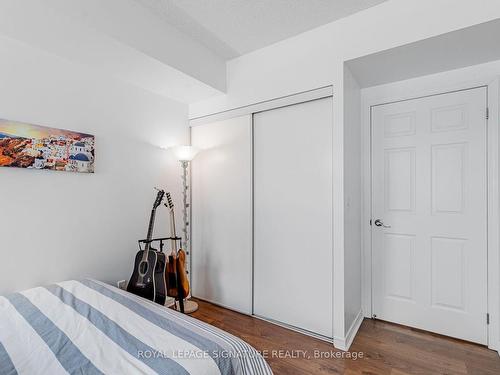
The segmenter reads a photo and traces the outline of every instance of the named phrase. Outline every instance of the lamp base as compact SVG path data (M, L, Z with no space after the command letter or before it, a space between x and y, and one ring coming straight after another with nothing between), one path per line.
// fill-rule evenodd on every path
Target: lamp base
M193 313L198 310L199 306L198 303L195 302L191 300L186 300L188 299L184 300L184 311L186 314L190 314Z

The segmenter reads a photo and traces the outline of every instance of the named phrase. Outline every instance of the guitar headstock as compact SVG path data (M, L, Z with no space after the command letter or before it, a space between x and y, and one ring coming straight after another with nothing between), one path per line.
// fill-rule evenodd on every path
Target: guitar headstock
M165 206L170 209L169 210L173 211L174 207L173 201L171 196L170 192L167 192L166 195L167 203L165 203Z
M155 209L159 206L160 206L162 202L165 195L165 191L163 190L158 190L157 188L158 192L153 206L153 209Z

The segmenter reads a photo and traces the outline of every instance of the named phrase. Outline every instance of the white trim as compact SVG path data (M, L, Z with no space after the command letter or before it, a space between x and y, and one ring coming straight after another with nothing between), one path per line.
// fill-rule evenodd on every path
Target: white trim
M215 306L217 306L223 308L227 310L233 311L247 316L251 316L253 315L248 313L250 312L246 311L240 310L230 306L214 301L210 299L197 297L196 296L192 296L192 298L193 298L200 301L209 303Z
M361 259L361 282L362 288L361 297L362 299L361 304L365 317L372 318L372 290L371 273L372 269L371 264L371 228L370 223L372 214L371 211L371 134L371 104L369 100L363 96L364 91L362 88L361 93L361 145L361 166L362 172L361 185L362 183L361 192L362 199L361 206L361 252L362 250Z
M499 249L500 245L499 236L499 159L499 138L498 125L500 124L499 117L499 103L500 97L499 93L500 87L498 77L488 84L488 106L489 110L488 131L488 221L488 312L490 315L490 324L488 328L488 348L496 350L500 353L500 287L500 256Z
M337 61L332 68L335 73L332 78L334 82L342 83L334 87L332 108L333 112L333 122L332 143L333 147L332 154L333 179L332 188L333 223L332 236L332 250L333 254L332 261L333 277L332 275L333 311L332 319L333 327L333 336L344 335L346 331L345 328L345 271L344 222L345 218L344 211L344 122L345 118L344 113L344 75L343 62Z
M334 339L334 344L335 348L344 351L348 351L361 325L364 319L364 315L361 309L353 322L350 327L345 337L341 337L335 336Z
M370 88L362 89L362 139L363 151L362 160L363 180L362 223L362 252L362 308L366 317L372 317L371 230L369 223L371 216L371 107L374 105L465 89L482 86L488 86L488 103L490 114L488 125L488 312L490 316L490 324L488 328L488 348L500 351L500 260L499 175L499 138L498 126L500 122L499 104L500 96L499 80L500 70L500 61L486 67L480 65L384 85ZM464 80L464 77L473 77L469 80Z
M301 103L333 96L333 90L332 86L326 86L320 88L314 89L269 100L264 101L249 105L228 110L200 117L190 119L189 124L191 127L228 119L245 115L251 115L260 112Z
M263 317L258 315L252 314L251 317L279 326L283 328L291 330L298 333L318 339L329 343L333 343L333 338L325 336L297 327L268 318Z

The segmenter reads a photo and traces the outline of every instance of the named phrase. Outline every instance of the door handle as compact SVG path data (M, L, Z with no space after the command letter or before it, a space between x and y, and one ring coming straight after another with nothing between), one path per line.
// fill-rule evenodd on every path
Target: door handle
M382 220L378 219L377 218L374 222L375 226L380 227L387 228L391 228L391 226L389 225L384 224Z

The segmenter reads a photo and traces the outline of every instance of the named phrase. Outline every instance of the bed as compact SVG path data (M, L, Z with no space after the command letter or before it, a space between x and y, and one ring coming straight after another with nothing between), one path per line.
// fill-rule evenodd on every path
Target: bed
M94 280L87 279L67 281L45 287L38 287L22 292L0 297L0 375L19 374L69 374L207 374L240 374L265 375L273 373L262 356L251 346L230 334L198 320L163 307L104 283Z

